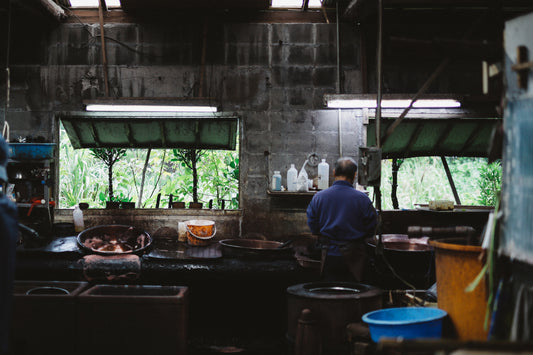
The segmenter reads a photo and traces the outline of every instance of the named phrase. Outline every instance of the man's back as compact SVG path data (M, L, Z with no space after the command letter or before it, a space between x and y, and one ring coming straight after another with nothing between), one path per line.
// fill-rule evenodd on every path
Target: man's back
M327 237L330 241L329 255L341 255L338 247L349 241L354 240L368 236L372 233L376 225L376 215L375 210L369 198L363 192L356 190L348 181L335 181L331 187L316 194L313 198L307 209L308 224L313 234L318 234Z

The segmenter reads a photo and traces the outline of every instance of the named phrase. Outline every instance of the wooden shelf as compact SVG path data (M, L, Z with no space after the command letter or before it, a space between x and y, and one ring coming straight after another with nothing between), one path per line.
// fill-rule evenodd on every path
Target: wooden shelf
M267 190L267 194L273 196L294 196L313 196L317 192L319 191L299 192L279 191L275 191Z

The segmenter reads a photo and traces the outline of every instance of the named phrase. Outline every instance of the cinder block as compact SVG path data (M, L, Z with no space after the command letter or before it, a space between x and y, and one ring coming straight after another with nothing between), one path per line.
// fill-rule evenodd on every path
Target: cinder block
M116 24L108 24L104 25L105 36L113 39L113 42L119 42L134 47L138 43L139 39L139 25L133 24ZM159 34L163 34L165 31L161 30ZM170 30L167 27L166 31Z
M286 66L288 61L288 55L290 52L290 46L285 45L276 43L274 43L270 45L271 58L271 62L270 64L274 66Z
M266 176L267 174L265 159L264 154L252 154L248 156L252 159L248 159L248 164L245 165L241 164L241 171L244 175L249 176Z
M336 67L316 67L313 71L313 87L326 87L335 88L336 84L337 76L337 71Z
M363 92L362 87L362 74L361 70L357 69L351 70L343 70L343 82L342 80L343 88L343 92L347 92L355 94L361 93Z
M227 55L226 53L226 65L240 65L244 66L259 65L263 65L267 66L269 62L269 48L262 43L244 44L235 44L231 43L226 46Z
M287 64L292 65L313 65L315 61L315 54L314 47L307 45L292 45L282 47L288 51Z
M287 102L286 88L282 87L277 87L279 88L273 88L269 90L270 96L270 109L271 111L276 110L280 110L287 106Z
M287 111L277 112L271 115L272 119L271 130L272 132L277 134L282 133L280 134L299 132L310 132L314 131L314 127L313 118L312 114L308 111L304 110L295 110L291 111Z
M270 116L268 112L262 111L254 112L256 111L250 111L245 114L242 119L243 123L243 128L247 134L258 132L263 134L269 130L270 124Z
M314 89L311 87L306 87L302 88L295 88L288 90L289 100L289 104L293 107L300 106L300 108L308 107L312 107Z
M329 24L314 24L315 30L315 44L324 44L335 45L336 41L336 24L333 23Z
M271 25L267 24L250 24L235 23L231 24L227 24L225 27L226 35L226 41L229 43L268 43L268 40L270 28Z
M334 43L328 44L322 44L318 45L315 49L316 53L316 65L336 65L337 61L337 52L336 47Z
M312 80L313 66L295 66L288 68L287 77L288 82L292 86L305 85L312 86Z
M270 148L269 135L264 132L253 132L249 133L247 132L244 137L243 142L245 149L249 152L260 152L271 149Z
M280 40L284 44L310 44L314 43L314 24L273 24L272 27L272 43L279 43Z

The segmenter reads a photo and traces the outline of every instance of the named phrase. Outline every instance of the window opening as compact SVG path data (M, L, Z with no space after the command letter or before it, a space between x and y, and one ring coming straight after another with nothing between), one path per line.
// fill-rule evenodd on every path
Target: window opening
M303 1L305 0L272 0L271 4L271 8L302 8L303 6ZM309 0L308 7L311 8L319 8L322 6L321 1L322 0Z
M400 209L412 209L421 204L428 204L430 200L447 200L454 201L454 197L441 162L441 158L434 156L426 156L402 159L398 159L399 166L397 184L397 196ZM500 160L489 164L487 158L473 157L447 157L449 167L463 205L478 206L494 206L501 187L502 168ZM383 209L393 209L393 204L391 198L391 192L393 180L392 175L392 159L383 159L382 163L381 188ZM370 186L371 197L374 189Z
M99 6L99 0L70 0L70 7L73 8L98 8ZM120 8L121 4L120 0L106 0L105 2L107 7L110 8Z
M178 149L151 149L147 160L148 149L127 149L114 165L112 171L113 200L123 202L135 202L138 208L155 208L159 201L159 208L167 208L170 202L185 202L187 207L193 200L193 178L192 169L180 158ZM68 208L85 201L92 208L104 208L109 198L108 168L103 161L96 158L91 149L74 149L61 123L60 128L59 187L58 200L59 208ZM203 202L203 208L224 209L239 209L239 143L237 139L237 148L233 150L195 150L200 156L197 165L197 189L198 202ZM139 201L142 181L143 169L146 170L141 201Z

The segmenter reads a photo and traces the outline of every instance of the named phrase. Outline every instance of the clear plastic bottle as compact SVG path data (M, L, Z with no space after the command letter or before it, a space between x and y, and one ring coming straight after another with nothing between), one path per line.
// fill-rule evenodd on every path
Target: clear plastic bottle
M281 176L280 171L274 171L274 175L272 177L271 191L281 191Z
M85 229L84 224L83 212L79 207L79 204L74 207L73 216L75 231L77 234Z
M318 189L321 190L327 189L329 186L329 165L330 164L326 163L325 159L322 159L322 162L318 164Z
M288 169L287 174L287 189L289 192L293 192L297 190L297 177L298 173L296 168L294 164L291 164L290 169Z

